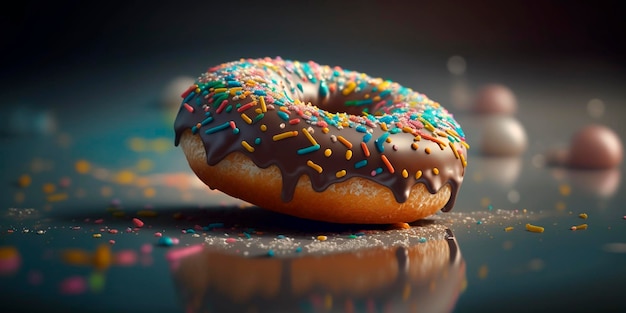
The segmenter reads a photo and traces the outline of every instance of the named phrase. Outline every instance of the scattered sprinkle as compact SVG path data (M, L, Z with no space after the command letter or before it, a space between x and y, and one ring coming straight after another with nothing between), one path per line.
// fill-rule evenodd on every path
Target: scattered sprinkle
M527 223L525 226L527 230L531 232L542 233L544 232L544 227L537 226L533 225Z

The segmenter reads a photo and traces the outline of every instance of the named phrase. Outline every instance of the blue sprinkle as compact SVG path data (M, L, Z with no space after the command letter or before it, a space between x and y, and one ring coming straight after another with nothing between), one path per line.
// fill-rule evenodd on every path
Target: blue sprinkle
M323 99L324 98L328 95L329 91L328 87L325 81L323 79L320 83L319 90L320 95Z
M186 233L194 234L197 232L193 229L190 228L186 230Z
M167 236L163 236L165 237L160 237L157 244L160 246L168 246L168 247L173 245L174 244L173 239Z
M296 253L300 253L302 251L302 247L297 247L295 250Z
M493 209L493 205L489 205L488 208L489 211L492 211Z
M191 127L192 133L192 134L196 134L198 130L198 127L195 125Z
M359 132L363 133L367 132L367 131L366 127L362 125L358 125L356 128L356 131Z
M367 160L365 159L360 161L359 161L355 163L354 167L358 169L359 168L361 168L367 165Z
M240 87L243 85L239 82L235 81L228 81L227 84L228 87Z
M266 95L266 92L262 90L258 90L258 89L254 91L254 93L255 95L264 96Z
M209 229L218 228L222 228L224 227L224 223L219 222L217 223L211 223L207 226Z
M252 236L248 233L247 232L243 232L244 236L248 239L252 238L250 237Z
M422 243L424 243L428 240L424 237L420 237L422 238L419 238L419 242Z
M289 115L286 113L282 111L278 110L277 113L280 118L286 121L290 120L289 119Z
M390 133L386 132L374 141L378 150L381 154L384 150L384 146L383 145L387 138L388 138L389 134Z
M201 122L201 126L202 124L203 126L208 124L213 121L213 117L209 117L211 116L208 117Z
M184 102L188 102L195 96L195 92L190 92L187 96L183 101Z
M230 123L228 122L226 122L222 124L215 127L210 128L205 131L206 134L212 134L219 131L224 130L230 127Z
M305 92L303 90L303 87L301 83L297 83L297 87L301 92Z
M379 94L379 95L381 98L381 99L386 97L387 96L391 93L391 90L388 89L384 91Z
M240 131L240 129L238 128L234 128L233 130L233 134L238 134Z
M355 233L355 235L361 237L359 236L363 236L366 234L363 232L359 232Z
M267 252L267 256L271 257L275 256L275 252L271 249L270 248Z
M277 239L284 239L287 238L283 235L277 235Z
M297 154L301 155L305 154L319 150L321 146L318 144L297 150Z
M363 142L367 143L372 138L372 134L370 133L366 133L363 137Z
M481 219L480 221L479 219L477 222L477 225L481 225L482 223Z
M258 144L257 145L261 143L261 138L259 137L257 137L254 142L256 143L254 144Z

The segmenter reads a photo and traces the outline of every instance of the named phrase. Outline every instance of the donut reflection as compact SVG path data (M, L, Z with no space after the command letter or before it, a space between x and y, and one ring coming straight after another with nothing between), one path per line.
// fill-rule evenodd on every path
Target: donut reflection
M580 191L586 194L603 198L610 198L616 193L619 188L621 179L621 170L617 168L602 170L589 170L565 169L557 168L552 171L552 175L556 180L561 181L571 182L576 191Z
M409 246L380 247L363 250L322 255L307 255L292 257L246 257L216 251L210 248L193 248L173 264L172 273L178 292L187 312L379 312L404 311L451 312L465 284L465 262L462 257L456 240L450 230L446 229L446 234L441 238Z

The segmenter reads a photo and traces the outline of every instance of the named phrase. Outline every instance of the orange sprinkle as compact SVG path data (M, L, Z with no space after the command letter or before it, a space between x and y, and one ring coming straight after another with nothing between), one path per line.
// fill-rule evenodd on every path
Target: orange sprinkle
M389 172L393 174L395 171L395 170L391 163L388 159L384 154L381 154L381 158L383 162L386 166L389 171Z
M322 132L325 134L326 134L330 131L329 130L327 127L323 127L325 128L322 128Z
M267 125L263 124L261 125L260 126L260 130L264 132L267 130Z
M417 143L413 142L411 145L411 148L414 150L418 150L419 146Z
M439 169L435 167L435 168L432 169L432 171L434 175L438 175L439 173Z
M366 143L365 142L361 142L361 147L365 156L368 157L370 156L370 152L368 148Z
M353 148L352 147L352 143L350 142L342 136L337 136L338 141L339 141L345 146L349 149Z
M425 152L428 154L432 153L431 152L430 148L428 146L426 149L425 147Z
M332 154L332 150L330 149L325 149L324 154L326 157L330 157Z

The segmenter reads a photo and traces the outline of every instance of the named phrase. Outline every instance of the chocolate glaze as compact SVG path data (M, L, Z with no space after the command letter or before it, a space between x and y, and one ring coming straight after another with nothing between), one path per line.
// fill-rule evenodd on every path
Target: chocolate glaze
M286 202L292 199L297 182L302 175L309 175L313 190L321 192L333 184L355 177L369 179L389 188L399 203L405 202L413 185L423 183L431 193L435 193L447 183L451 188L451 198L442 210L448 211L452 208L464 174L467 153L464 135L460 127L448 112L437 103L420 94L398 84L351 71L316 64L268 58L255 60L241 60L220 65L211 69L198 78L195 85L182 95L184 99L175 122L176 146L185 130L200 136L204 144L208 165L215 165L230 153L237 152L245 153L260 169L274 165L279 168L283 179L281 199ZM274 141L273 136L283 132L296 132L296 136ZM372 138L365 143L369 156L362 147L368 132ZM310 161L322 168L321 174L311 165ZM347 140L347 145L338 140L339 135ZM371 117L363 117L362 111L368 111ZM337 178L336 173L343 170L345 175ZM368 161L364 167L357 167L363 160ZM328 157L324 152L327 148L333 151ZM420 178L415 177L418 170L422 173ZM306 132L310 134L315 142L311 141ZM243 141L255 151L245 147ZM388 159L387 165L381 154ZM346 154L351 149L351 158Z

